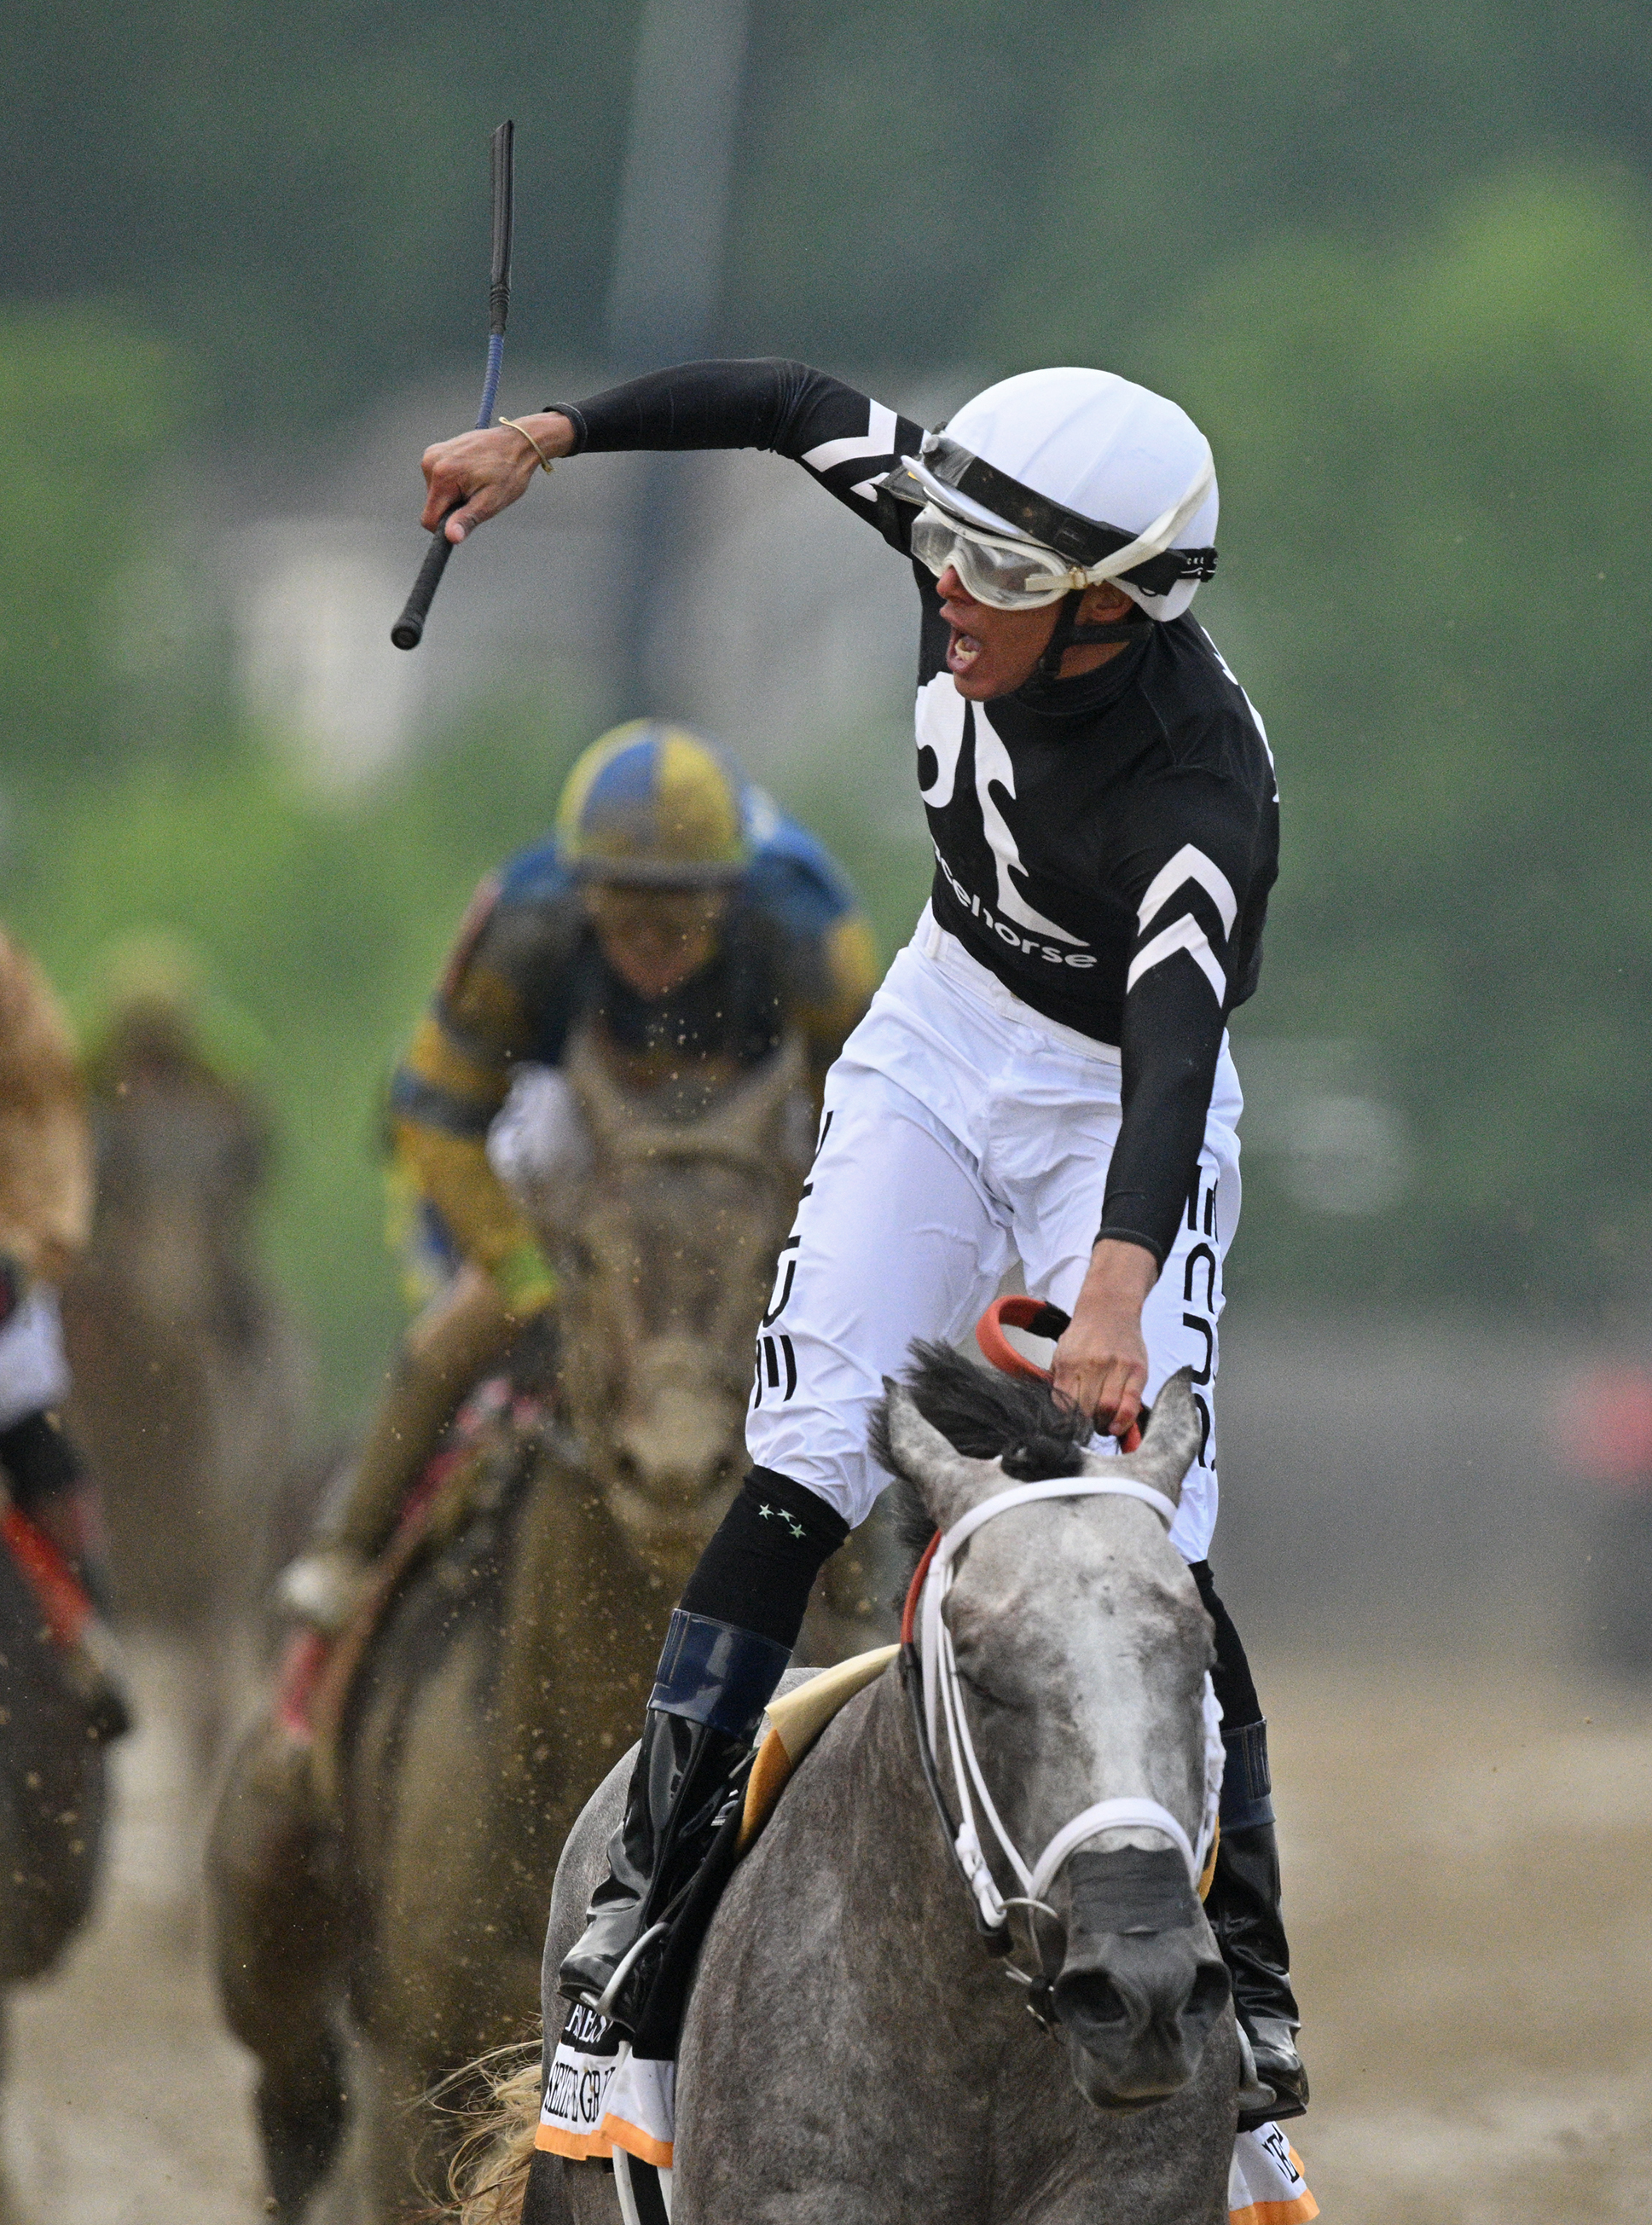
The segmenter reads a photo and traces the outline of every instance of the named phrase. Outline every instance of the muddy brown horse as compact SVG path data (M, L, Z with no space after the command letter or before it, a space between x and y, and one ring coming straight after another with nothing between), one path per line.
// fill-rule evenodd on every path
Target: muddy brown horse
M503 1415L443 1492L426 1552L409 1567L366 1648L337 1734L337 1806L310 1808L308 1836L294 1824L313 1772L311 1752L273 1719L245 1747L221 1807L211 1858L222 1994L231 2025L261 2059L257 2108L275 2204L285 2218L301 2217L343 2146L346 2089L353 2135L325 2214L390 2220L442 2174L440 2154L416 2155L410 2103L442 2074L520 2033L536 2016L545 1907L564 1833L626 1743L649 1687L670 1606L744 1469L742 1436L754 1334L804 1174L810 1120L793 1047L706 1102L704 1087L639 1106L587 1043L570 1060L570 1077L594 1150L575 1205L541 1202L564 1276L556 1392L528 1423ZM858 1566L836 1570L842 1615L824 1608L808 1642L819 1659L870 1642L860 1608L872 1587Z
M187 1011L153 996L117 1011L89 1068L98 1162L98 1201L91 1245L63 1291L65 1334L74 1383L68 1418L103 1489L121 1613L127 1623L158 1635L183 1653L194 1687L194 1735L203 1768L209 1768L251 1662L251 1632L266 1561L263 1528L309 1419L308 1355L257 1258L257 1218L267 1173L268 1135L258 1109L203 1058Z

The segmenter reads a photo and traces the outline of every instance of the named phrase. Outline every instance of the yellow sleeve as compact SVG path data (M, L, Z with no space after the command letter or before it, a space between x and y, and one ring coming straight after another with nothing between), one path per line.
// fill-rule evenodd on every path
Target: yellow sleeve
M393 1130L397 1149L413 1170L423 1192L437 1208L465 1255L492 1275L511 1311L522 1318L543 1309L556 1295L556 1280L531 1223L510 1198L487 1157L485 1140L445 1133L417 1121L397 1120Z
M466 1256L492 1275L513 1313L524 1317L547 1306L556 1296L556 1277L531 1224L508 1195L486 1157L487 1130L506 1096L519 1022L519 1002L511 984L478 954L491 913L491 892L486 885L467 922L434 1007L423 1017L391 1089L392 1130L395 1149Z

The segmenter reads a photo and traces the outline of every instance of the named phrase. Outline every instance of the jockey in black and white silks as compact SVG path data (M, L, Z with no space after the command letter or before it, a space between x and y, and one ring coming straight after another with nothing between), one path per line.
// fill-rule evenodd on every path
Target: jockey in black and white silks
M1261 721L1187 605L1214 566L1217 492L1209 443L1174 403L1107 372L1071 368L1023 373L979 394L937 434L806 364L771 360L686 364L524 422L545 453L759 447L793 459L911 561L921 602L916 767L937 861L929 905L827 1081L819 1149L759 1336L747 1442L754 1467L672 1617L626 1813L585 1935L562 1968L564 1992L633 2019L651 1975L651 1929L703 1847L727 1782L790 1655L814 1575L882 1488L867 1450L867 1413L915 1337L959 1338L1019 1257L1029 1289L1071 1314L1054 1362L1057 1387L1121 1439L1168 1374L1191 1366L1205 1432L1173 1533L1216 1623L1228 1759L1221 1855L1209 1906L1274 2117L1299 2114L1307 2100L1282 1930L1262 1718L1242 1646L1210 1582L1207 1556L1217 1506L1214 1390L1223 1259L1239 1213L1238 1084L1226 1043L1228 1014L1253 992L1278 845L1278 796ZM524 491L540 460L512 429L461 436L426 453L427 523L456 539Z

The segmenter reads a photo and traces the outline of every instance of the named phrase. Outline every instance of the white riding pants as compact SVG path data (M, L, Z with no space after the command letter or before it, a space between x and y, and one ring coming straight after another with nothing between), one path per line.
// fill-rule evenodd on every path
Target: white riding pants
M926 907L913 940L902 952L827 1078L820 1143L760 1328L746 1438L751 1459L812 1489L854 1526L862 1521L889 1479L867 1452L867 1423L886 1376L902 1370L912 1339L963 1341L1019 1257L1028 1291L1071 1312L1091 1255L1121 1117L1118 1052L1045 1018L1013 995L937 925ZM1190 1366L1204 1431L1201 1454L1185 1480L1172 1540L1189 1562L1206 1557L1218 1507L1213 1404L1223 1258L1239 1214L1238 1080L1224 1039L1197 1174L1174 1247L1143 1310L1149 1403L1169 1374Z

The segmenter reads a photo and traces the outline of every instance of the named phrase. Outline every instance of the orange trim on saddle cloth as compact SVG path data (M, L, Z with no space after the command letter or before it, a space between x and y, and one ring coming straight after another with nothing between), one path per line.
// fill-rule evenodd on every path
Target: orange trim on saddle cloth
M1319 2215L1318 2205L1306 2184L1301 2159L1293 2146L1288 2151L1293 2167L1305 2181L1301 2195L1285 2200L1256 2202L1228 2212L1228 2225L1306 2225Z
M600 2130L588 2136L573 2134L542 2122L537 2127L534 2145L537 2150L555 2153L573 2161L612 2160L613 2144Z
M60 1548L41 1527L15 1506L7 1505L0 1514L0 1535L34 1594L52 1639L63 1647L77 1645L92 1613L91 1601Z
M674 2143L662 2141L625 2119L610 2114L603 2119L602 2132L607 2138L609 2155L615 2146L658 2169L673 2169Z

